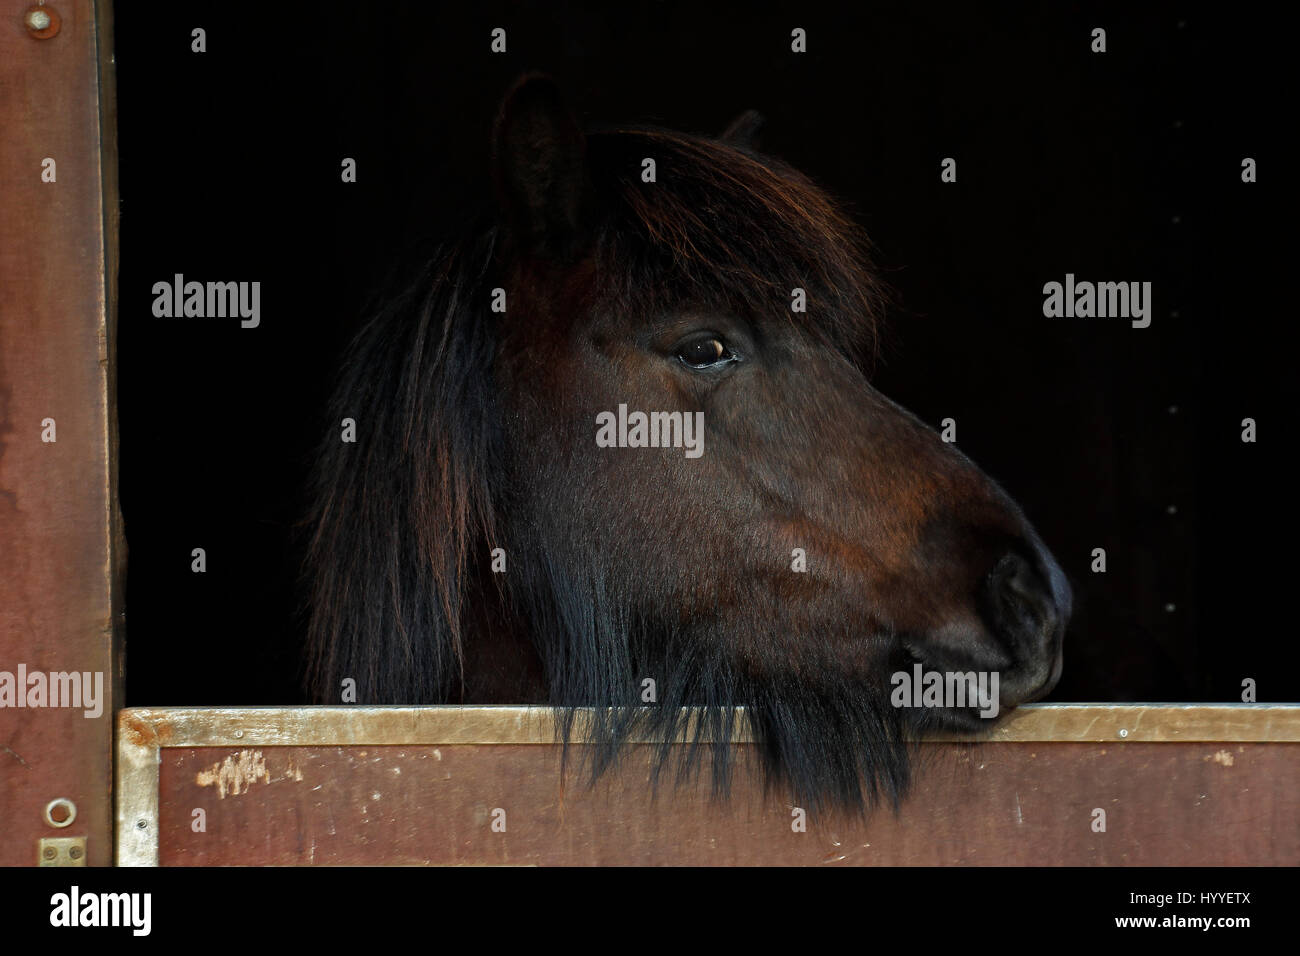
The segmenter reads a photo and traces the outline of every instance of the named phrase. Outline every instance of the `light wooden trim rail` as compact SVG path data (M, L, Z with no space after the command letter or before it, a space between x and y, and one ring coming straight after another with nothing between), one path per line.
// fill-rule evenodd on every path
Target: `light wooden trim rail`
M544 745L557 743L555 713L547 707L507 706L332 706L324 707L132 708L118 712L117 864L121 865L158 865L159 765L163 748L390 745ZM1040 704L1020 708L986 736L933 736L928 740L1021 743L1300 743L1300 704ZM733 736L734 743L753 742L747 728Z

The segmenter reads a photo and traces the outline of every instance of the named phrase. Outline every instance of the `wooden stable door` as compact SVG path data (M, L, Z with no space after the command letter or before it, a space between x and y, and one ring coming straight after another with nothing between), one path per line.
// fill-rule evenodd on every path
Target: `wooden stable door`
M1053 705L1022 707L983 742L936 740L921 744L917 787L897 813L883 807L867 818L806 812L778 788L765 791L750 738L742 730L733 741L740 762L728 800L713 799L707 766L699 777L679 783L670 772L653 785L653 747L631 745L621 766L590 788L582 772L579 746L563 775L553 720L544 708L497 707L127 708L119 720L119 864L148 866L307 865L1053 865L1150 866L1293 865L1300 861L1296 785L1300 780L1300 708L1287 705Z

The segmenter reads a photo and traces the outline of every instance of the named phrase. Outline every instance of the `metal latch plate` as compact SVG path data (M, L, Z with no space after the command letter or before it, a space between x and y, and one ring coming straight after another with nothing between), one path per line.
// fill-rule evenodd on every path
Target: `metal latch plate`
M42 867L86 867L86 836L76 837L42 838L39 840L38 865Z

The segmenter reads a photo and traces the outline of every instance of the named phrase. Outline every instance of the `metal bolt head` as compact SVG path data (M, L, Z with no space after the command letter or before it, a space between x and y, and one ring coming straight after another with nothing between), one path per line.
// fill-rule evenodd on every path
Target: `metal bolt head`
M61 19L56 10L46 6L43 2L27 9L24 15L24 23L31 37L38 39L48 39L58 34L61 24Z
M81 858L83 852L80 847L73 846L69 850L69 854L70 858L75 860Z
M47 846L43 849L42 854L45 859L54 859L57 854L56 848L52 846Z

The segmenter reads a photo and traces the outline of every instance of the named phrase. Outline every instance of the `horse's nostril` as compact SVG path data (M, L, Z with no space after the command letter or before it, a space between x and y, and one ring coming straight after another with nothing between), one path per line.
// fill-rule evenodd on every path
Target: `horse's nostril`
M988 581L994 622L999 632L1018 641L1027 639L1033 650L1051 642L1063 614L1068 612L1058 601L1052 581L1042 573L1028 560L1018 553L1012 552L1004 556L995 567Z
M1038 699L1051 690L1059 676L1064 625L1070 615L1071 593L1063 573L1050 555L1037 548L1037 556L1032 560L1020 552L1007 553L995 566L986 580L987 624L1015 661L1003 674L1001 692L1004 703L1021 703Z

